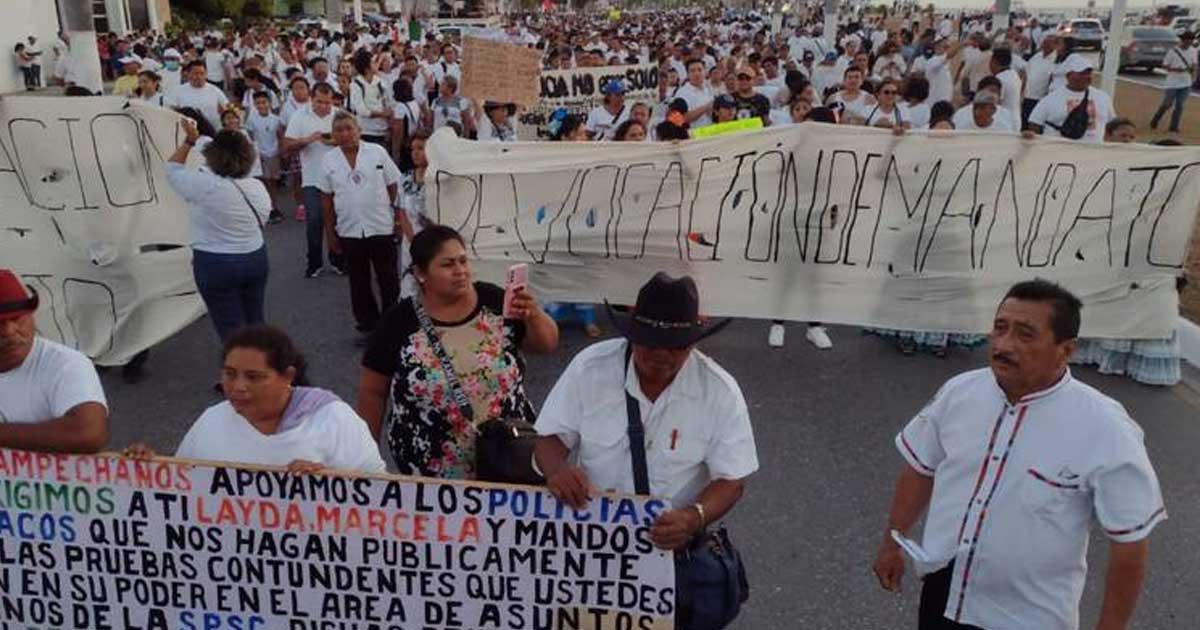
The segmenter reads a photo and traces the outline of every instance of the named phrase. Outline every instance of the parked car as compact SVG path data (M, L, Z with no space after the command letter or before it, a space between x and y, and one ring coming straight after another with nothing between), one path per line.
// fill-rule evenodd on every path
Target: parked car
M1151 70L1162 66L1166 55L1180 40L1171 28L1151 26L1135 26L1125 30L1122 37L1119 70L1123 71L1130 67L1137 67ZM1102 53L1100 66L1103 66L1104 55Z
M1060 24L1058 30L1060 35L1071 49L1079 49L1087 47L1099 50L1104 48L1105 32L1099 21L1095 19L1071 19Z

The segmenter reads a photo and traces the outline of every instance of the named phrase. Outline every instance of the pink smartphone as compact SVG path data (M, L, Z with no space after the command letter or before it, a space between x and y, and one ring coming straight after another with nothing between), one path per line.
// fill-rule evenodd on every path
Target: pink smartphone
M503 317L507 319L515 319L516 315L512 311L512 301L517 290L526 287L528 282L528 266L525 262L509 266L506 275L505 292L503 306Z

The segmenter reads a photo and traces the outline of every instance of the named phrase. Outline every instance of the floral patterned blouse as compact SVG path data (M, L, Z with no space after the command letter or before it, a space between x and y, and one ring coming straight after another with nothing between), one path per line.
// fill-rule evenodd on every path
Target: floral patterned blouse
M490 419L517 417L532 423L536 416L523 387L524 363L519 351L525 332L524 323L502 319L503 289L489 283L475 283L479 305L467 318L458 322L433 321L471 404L474 417L466 419L454 403L441 363L430 341L417 320L411 297L402 301L386 313L369 342L363 361L364 367L391 377L391 422L387 432L387 443L401 474L460 479L474 479L476 426Z

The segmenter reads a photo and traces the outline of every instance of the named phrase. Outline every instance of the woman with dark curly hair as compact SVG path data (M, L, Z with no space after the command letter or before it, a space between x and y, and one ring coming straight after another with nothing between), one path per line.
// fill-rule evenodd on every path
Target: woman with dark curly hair
M262 232L263 222L268 218L272 202L262 182L249 176L256 154L252 144L242 133L235 131L219 131L201 150L207 169L189 168L186 164L190 152L201 135L189 119L182 124L187 137L165 164L167 180L176 193L188 202L194 278L218 334L223 340L243 325L263 322L264 300L268 271L267 254Z

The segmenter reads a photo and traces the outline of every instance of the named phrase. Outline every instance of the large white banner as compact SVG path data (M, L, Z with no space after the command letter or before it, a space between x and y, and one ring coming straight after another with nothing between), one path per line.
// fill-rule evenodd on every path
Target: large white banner
M177 126L178 114L159 108L130 105L122 98L5 97L0 100L0 265L12 269L39 293L38 328L43 335L78 349L102 365L122 364L139 351L161 341L200 316L204 312L191 275L186 204L167 185L162 166L182 138Z
M1177 316L1175 277L1182 269L1200 197L1200 147L1168 148L1139 145L1093 145L981 133L893 135L883 130L812 123L680 143L471 143L439 132L431 142L427 208L435 220L461 229L485 276L499 277L507 264L529 261L542 299L634 303L638 287L658 270L693 274L701 286L703 310L712 314L818 321L924 330L986 332L1005 289L1015 282L1041 276L1062 283L1084 300L1083 329L1088 336L1148 338L1168 336Z
M174 460L136 462L111 456L79 456L0 450L0 628L39 628L171 630L440 630L444 629L669 630L673 625L675 594L673 554L656 549L649 540L650 525L667 505L652 498L602 495L578 511L561 504L542 488L389 476L361 477L289 474L282 470L256 469Z
M603 102L602 87L611 80L622 80L626 89L626 108L637 102L652 103L658 98L658 70L655 64L642 64L634 66L611 66L565 70L543 70L539 76L540 96L537 104L521 114L519 131L522 140L544 140L548 138L547 126L555 109L565 108L572 113L586 117L591 110Z

